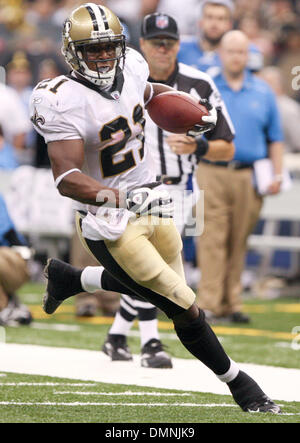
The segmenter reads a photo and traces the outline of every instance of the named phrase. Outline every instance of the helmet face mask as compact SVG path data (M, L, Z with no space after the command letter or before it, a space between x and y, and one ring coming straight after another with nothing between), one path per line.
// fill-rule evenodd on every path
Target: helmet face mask
M67 62L72 68L76 72L92 83L104 89L109 88L114 82L116 75L122 71L124 67L126 45L125 40L121 25L117 17L107 8L89 3L76 9L66 21L64 25L63 34L63 43L62 52Z

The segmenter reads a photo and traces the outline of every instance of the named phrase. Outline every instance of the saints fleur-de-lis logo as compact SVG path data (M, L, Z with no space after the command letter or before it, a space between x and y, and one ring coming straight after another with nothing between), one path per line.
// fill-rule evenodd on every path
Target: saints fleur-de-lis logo
M35 112L34 113L32 117L31 115L31 122L36 126L40 128L40 125L44 125L45 123L45 118L41 115L39 115L36 108L34 108Z

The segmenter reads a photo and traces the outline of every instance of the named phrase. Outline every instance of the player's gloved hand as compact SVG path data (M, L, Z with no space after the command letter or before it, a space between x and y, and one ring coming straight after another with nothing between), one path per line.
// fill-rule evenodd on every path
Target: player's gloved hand
M202 121L206 123L205 125L195 125L192 129L187 132L187 135L195 137L204 134L204 133L212 130L215 126L216 125L218 116L217 115L217 109L211 105L207 99L205 99L199 98L199 103L206 107L209 112L209 116L204 116L202 117Z
M172 200L170 195L167 190L155 190L154 188L161 184L160 182L155 182L153 183L149 183L142 186L134 189L127 193L126 203L127 209L139 215L150 215L169 218L173 216L174 209Z

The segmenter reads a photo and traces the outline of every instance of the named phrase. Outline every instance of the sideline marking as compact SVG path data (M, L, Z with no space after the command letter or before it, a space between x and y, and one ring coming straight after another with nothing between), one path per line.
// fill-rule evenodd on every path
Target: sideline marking
M256 329L212 325L212 328L217 335L234 335L256 337L264 337L274 339L287 340L291 340L295 338L295 334L288 332L281 332ZM99 325L111 325L114 319L109 317L96 316L91 318L78 318L75 320L82 324ZM57 312L53 316L62 321L70 320L70 315L64 315L67 314L74 314L74 307L70 305L60 306ZM36 320L43 319L49 319L48 315L44 313L41 306L31 305L30 308L33 316ZM294 303L291 308L287 305L281 304L277 304L272 310L276 312L296 312ZM158 328L161 330L174 330L173 324L171 322L163 321L158 321Z
M300 313L300 303L296 304L277 304L274 306L274 310L275 312L292 313Z

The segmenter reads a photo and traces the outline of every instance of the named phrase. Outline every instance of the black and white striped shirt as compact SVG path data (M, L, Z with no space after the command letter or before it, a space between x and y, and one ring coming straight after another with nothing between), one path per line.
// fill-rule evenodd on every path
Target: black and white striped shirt
M216 126L213 131L204 134L208 140L213 140L222 139L230 142L234 137L234 129L225 105L211 77L207 74L182 63L177 63L174 71L169 78L165 82L161 81L157 82L166 84L175 88L175 89L189 93L197 98L206 98L214 107L218 108L218 118ZM171 149L166 140L170 133L157 127L146 111L145 142L154 160L157 176L162 175L172 177L178 177L178 183L183 184L187 182L189 174L193 173L195 167L196 161L195 155L177 155ZM150 76L149 82L155 82Z

